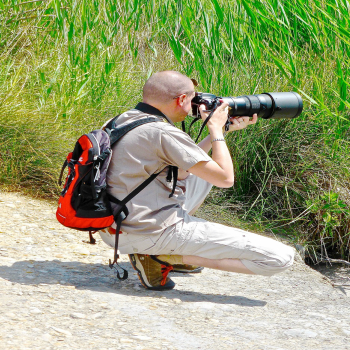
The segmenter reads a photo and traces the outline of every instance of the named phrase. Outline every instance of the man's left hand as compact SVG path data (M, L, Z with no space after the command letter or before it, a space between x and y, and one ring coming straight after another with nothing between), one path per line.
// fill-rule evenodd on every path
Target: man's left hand
M245 128L249 125L255 124L257 121L257 114L252 115L252 119L248 116L231 117L230 120L231 124L230 124L228 132L234 131L241 130Z

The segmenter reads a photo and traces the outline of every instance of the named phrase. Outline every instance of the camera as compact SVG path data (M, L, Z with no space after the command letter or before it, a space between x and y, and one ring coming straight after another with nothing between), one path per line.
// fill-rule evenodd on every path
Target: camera
M199 106L203 104L205 105L207 111L213 111L220 105L225 102L229 104L229 110L228 114L229 118L235 116L251 116L256 113L260 117L264 119L278 119L287 118L289 119L298 117L301 113L303 109L303 101L299 94L294 92L279 92L265 93L254 95L247 95L236 97L219 97L209 93L196 92L196 96L191 100L193 117L200 117Z

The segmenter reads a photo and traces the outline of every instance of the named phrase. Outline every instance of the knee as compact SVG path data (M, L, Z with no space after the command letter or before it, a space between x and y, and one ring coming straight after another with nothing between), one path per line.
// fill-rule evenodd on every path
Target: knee
M277 267L278 267L283 270L282 271L287 269L291 267L293 264L294 260L295 252L294 248L287 246L284 252L281 255L278 260Z
M284 250L282 251L276 256L271 260L268 263L266 267L266 275L269 276L282 272L286 270L292 266L294 262L294 258L295 252L293 248L286 245Z
M294 261L294 253L295 253L294 249L288 246L284 246L284 249L282 249L277 253L262 257L255 260L242 260L242 263L249 269L253 272L258 275L269 276L282 272L286 270L292 266Z

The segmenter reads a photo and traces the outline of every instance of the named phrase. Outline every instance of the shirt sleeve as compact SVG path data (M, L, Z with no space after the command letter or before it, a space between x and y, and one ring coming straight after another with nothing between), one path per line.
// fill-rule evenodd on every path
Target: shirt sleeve
M158 154L159 158L163 160L167 165L173 165L178 167L184 170L187 170L201 161L208 161L212 160L210 156L197 145L195 143L186 133L179 129L170 125L165 126L167 127L162 128L160 139L160 146L158 149Z

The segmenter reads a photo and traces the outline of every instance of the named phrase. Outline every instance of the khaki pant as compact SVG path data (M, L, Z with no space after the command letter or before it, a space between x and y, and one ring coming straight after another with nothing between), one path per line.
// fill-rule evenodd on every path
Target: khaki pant
M256 274L270 276L276 273L281 272L293 265L294 249L275 240L240 229L206 221L187 214L200 205L208 194L212 186L205 181L191 174L186 180L186 200L184 206L187 212L182 222L167 229L157 236L147 236L124 233L119 236L119 249L122 254L129 254L134 253L156 255L164 254L185 255L192 255L210 259L222 259L226 258L239 259L250 270ZM101 237L105 243L114 248L115 236L105 230L100 232Z

